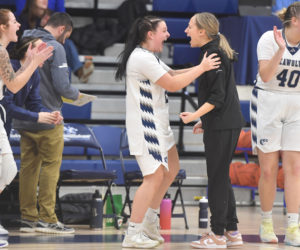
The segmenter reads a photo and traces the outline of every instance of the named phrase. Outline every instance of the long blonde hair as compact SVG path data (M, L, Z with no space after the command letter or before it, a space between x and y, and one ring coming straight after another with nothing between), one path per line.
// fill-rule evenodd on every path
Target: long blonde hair
M300 2L298 1L297 1L288 6L288 8L284 8L281 10L277 12L277 15L283 23L284 28L285 27L289 27L292 17L298 17L300 14Z
M234 51L230 46L225 36L219 33L219 22L217 18L212 14L207 12L201 12L203 13L199 13L195 14L195 16L196 24L199 29L203 29L205 30L208 37L208 38L213 39L217 37L218 35L220 38L220 46L224 51L228 57L228 58L233 59L234 57Z

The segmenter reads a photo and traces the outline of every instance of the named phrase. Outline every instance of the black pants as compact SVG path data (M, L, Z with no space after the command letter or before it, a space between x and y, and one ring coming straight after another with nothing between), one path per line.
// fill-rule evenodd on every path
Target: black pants
M236 213L236 206L235 199L229 176L229 169L239 136L241 130L239 129L213 130L205 129L204 134L205 154L207 163L208 185L208 201L211 214L210 222L211 224L211 229L216 235L224 235L224 228L228 231L232 230L233 231L237 230L237 225L238 221Z

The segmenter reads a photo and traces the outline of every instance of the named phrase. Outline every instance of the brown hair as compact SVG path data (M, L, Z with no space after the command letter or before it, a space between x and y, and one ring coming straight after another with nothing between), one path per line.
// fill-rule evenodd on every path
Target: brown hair
M42 15L39 16L39 14L35 12L37 12L36 0L27 0L24 8L21 14L22 15L26 16L30 29L36 28L36 26L37 20L38 20L43 16L45 11L44 11Z
M11 11L8 9L0 9L0 25L2 24L7 25L9 21L9 17L8 15Z
M300 2L298 1L297 1L288 6L288 8L284 8L281 10L277 12L277 15L283 23L284 28L285 27L289 27L292 17L296 17L300 15Z
M215 39L218 35L220 38L220 46L224 51L228 57L228 58L233 59L234 57L234 51L230 46L225 36L219 33L219 22L217 18L212 14L207 12L201 12L203 13L199 13L195 14L195 16L196 24L199 29L203 29L205 30L207 35L210 39Z
M118 67L115 76L116 80L120 80L125 76L126 72L126 66L130 55L137 45L139 45L147 40L147 33L150 31L156 31L157 28L160 22L163 22L164 20L158 17L154 16L143 16L145 17L140 17L135 20L131 27L126 41L124 50L121 53L118 58L119 58Z
M8 15L11 11L8 9L2 9L4 8L0 9L0 25L8 25L9 20L9 16ZM1 38L1 33L0 36Z

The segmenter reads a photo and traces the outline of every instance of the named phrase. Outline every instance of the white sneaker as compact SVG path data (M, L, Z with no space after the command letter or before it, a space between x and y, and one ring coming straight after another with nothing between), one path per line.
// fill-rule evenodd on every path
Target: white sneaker
M3 248L8 246L8 241L4 240L0 240L0 248Z
M142 224L143 230L143 231L150 239L158 241L160 244L163 243L164 243L164 238L160 235L159 228L159 222L158 217L155 222L151 223L146 219L143 222L143 226Z
M127 231L126 231L124 239L122 243L122 247L127 248L153 248L159 245L159 242L155 240L150 239L147 235L142 232L139 232L135 234L131 235L128 234Z
M8 231L0 224L0 235L8 235Z
M299 228L297 223L294 223L287 227L284 242L287 245L296 246L300 246L300 233Z
M275 233L274 234L273 224L272 220L268 219L264 219L266 220L262 220L260 227L259 234L261 241L265 243L272 243L276 244L278 243L278 239Z

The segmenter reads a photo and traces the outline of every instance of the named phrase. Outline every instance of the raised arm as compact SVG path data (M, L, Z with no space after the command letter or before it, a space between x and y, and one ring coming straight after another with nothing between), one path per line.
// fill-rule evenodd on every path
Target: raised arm
M275 76L277 69L285 50L286 46L284 39L283 39L281 31L278 31L276 26L274 26L273 31L275 40L279 48L270 60L260 60L259 63L259 74L261 78L264 82L268 82L269 81Z
M181 89L185 87L206 71L207 71L218 68L220 63L219 58L215 58L216 54L212 54L207 57L206 58L206 54L205 54L201 63L198 65L186 70L183 70L183 72L179 74L174 74L167 73L162 76L156 83L168 91L173 92L174 92Z
M22 67L16 72L12 68L6 48L4 46L0 46L0 77L9 90L13 93L18 92L27 82L37 67L50 57L52 55L53 47L49 46L45 46L41 49L36 48L31 51L31 59L26 68ZM31 45L29 49L31 50Z

